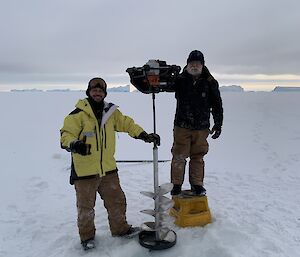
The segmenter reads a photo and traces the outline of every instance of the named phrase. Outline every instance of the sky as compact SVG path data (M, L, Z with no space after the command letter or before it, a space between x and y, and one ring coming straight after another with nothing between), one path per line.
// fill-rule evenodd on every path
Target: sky
M0 0L0 90L28 88L61 88L84 89L91 78L100 76L106 80L109 86L120 86L129 84L129 75L125 72L128 67L144 65L150 58L164 60L169 64L176 64L184 67L188 54L196 48L204 53L206 65L221 85L240 85L247 89L259 90L270 89L276 86L300 86L300 18L299 14L300 4L299 0L254 0L250 1L228 0L213 1L193 0L178 1L166 0L162 1L122 0L46 0L42 1L38 0Z

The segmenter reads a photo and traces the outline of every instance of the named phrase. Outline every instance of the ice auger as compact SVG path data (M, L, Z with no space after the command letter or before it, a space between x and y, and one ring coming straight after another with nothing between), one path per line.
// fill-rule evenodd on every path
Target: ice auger
M139 241L142 246L152 250L158 250L170 248L176 244L177 236L175 232L168 227L170 223L174 222L174 218L168 215L174 204L173 200L169 199L164 195L171 191L173 187L173 183L166 183L159 186L158 169L158 147L154 141L153 152L153 164L154 186L154 192L148 192L144 191L140 193L154 200L154 209L141 210L142 213L153 216L155 220L154 222L146 222L142 224L140 233L139 234ZM133 67L126 70L130 76L131 82L140 92L148 94L152 93L153 117L154 134L156 131L156 121L155 98L155 93L166 91L175 83L175 80L178 75L181 68L175 65L167 65L166 62L158 60L150 60L142 67Z

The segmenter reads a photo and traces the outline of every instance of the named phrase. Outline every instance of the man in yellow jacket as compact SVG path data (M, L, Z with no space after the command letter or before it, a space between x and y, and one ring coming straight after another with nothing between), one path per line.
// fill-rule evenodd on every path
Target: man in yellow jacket
M120 185L115 158L114 159L115 147L115 132L127 132L131 137L143 140L148 143L155 142L159 145L160 139L158 135L153 133L148 134L129 117L122 114L116 105L103 101L107 94L107 86L105 81L101 78L94 78L89 81L86 93L88 97L79 101L76 105L76 109L65 118L63 127L61 130L61 147L71 152L72 159L70 183L75 185L78 215L78 228L82 246L86 250L94 248L95 227L94 223L96 194L99 193L104 202L104 205L107 210L111 234L115 236L129 235L137 230L126 222L126 199Z

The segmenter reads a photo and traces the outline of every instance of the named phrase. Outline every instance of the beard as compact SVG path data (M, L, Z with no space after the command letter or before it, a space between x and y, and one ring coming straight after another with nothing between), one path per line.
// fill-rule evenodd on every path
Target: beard
M189 74L193 76L197 76L201 75L202 71L202 67L190 67L188 65L186 69Z

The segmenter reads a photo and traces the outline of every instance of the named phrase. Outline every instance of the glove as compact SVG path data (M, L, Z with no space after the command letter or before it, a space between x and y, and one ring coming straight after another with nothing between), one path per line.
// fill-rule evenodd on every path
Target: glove
M84 136L82 140L73 141L70 145L71 152L76 153L77 153L84 156L92 154L91 153L90 148L91 150L91 144L86 144L86 136Z
M147 134L144 130L137 138L142 140L148 143L152 143L152 142L159 146L160 144L160 136L157 134L153 133Z
M213 139L217 139L221 134L222 128L221 130L221 126L217 125L214 125L211 131L211 134L213 134L212 137Z

